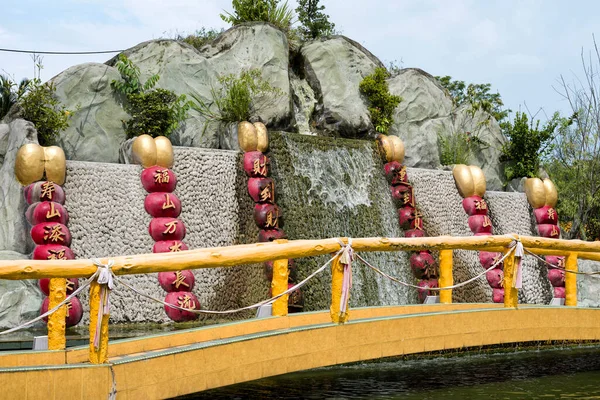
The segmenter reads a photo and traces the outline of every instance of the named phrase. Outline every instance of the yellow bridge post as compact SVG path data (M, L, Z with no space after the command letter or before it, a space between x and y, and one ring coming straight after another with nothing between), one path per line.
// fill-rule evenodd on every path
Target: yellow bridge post
M331 285L331 300L330 315L333 323L344 323L348 321L349 314L348 307L344 314L341 314L341 298L343 285L344 269L344 265L340 261L341 255L336 256L331 265L332 280Z
M516 265L515 252L514 250L504 259L504 279L503 283L504 291L504 307L517 307L518 301L518 289L513 287L514 280L516 279Z
M289 275L288 262L288 258L281 259L273 261L273 275L271 285L271 291L273 297L285 292L288 288L288 279ZM272 303L272 316L284 316L288 315L288 301L289 295L284 295ZM287 243L286 239L275 240L276 243Z
M48 317L47 330L48 328L48 350L64 350L66 347L66 338L65 334L67 306L65 304ZM66 299L66 278L51 278L49 285L49 301L48 310L52 309Z
M449 287L453 285L453 250L451 249L440 250L439 283L439 288ZM440 290L440 303L447 304L452 303L452 289L448 289L444 290Z
M577 306L577 274L573 273L565 272L565 306ZM578 266L577 262L578 256L576 252L570 252L566 258L565 267L566 271L571 271L578 272Z
M90 315L89 332L90 336L89 341L89 361L93 364L100 364L108 362L108 341L109 337L108 328L109 316L108 314L99 316L102 318L101 322L99 344L97 349L94 343L98 321L98 316L101 305L101 285L96 282L98 281L93 281L90 286L90 293L89 297L90 307Z

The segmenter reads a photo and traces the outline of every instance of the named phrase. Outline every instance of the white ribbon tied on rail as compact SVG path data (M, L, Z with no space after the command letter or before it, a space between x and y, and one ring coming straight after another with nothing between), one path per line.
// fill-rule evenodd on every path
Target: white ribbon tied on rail
M513 282L513 287L518 289L522 289L522 260L524 256L524 249L523 245L519 239L516 242L515 254L516 262L516 276Z
M343 277L342 290L340 302L340 315L345 314L347 310L347 306L351 287L352 287L352 272L351 265L354 258L354 252L351 246L352 242L351 238L348 238L348 244L345 245L342 241L338 240L344 250L340 256L340 263L344 266Z
M102 264L97 258L93 260L94 265L98 268L99 274L96 282L101 286L100 295L100 304L98 309L97 322L94 340L94 347L98 350L101 331L103 315L110 315L110 304L109 293L115 286L111 269L114 264L114 260L109 260L107 264Z

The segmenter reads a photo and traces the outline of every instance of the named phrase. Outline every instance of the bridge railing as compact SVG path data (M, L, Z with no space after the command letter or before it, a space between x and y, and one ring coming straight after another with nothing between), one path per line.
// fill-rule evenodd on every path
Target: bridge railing
M540 255L557 255L566 257L565 269L570 272L565 275L566 306L577 306L576 274L578 258L600 261L600 242L586 242L578 240L562 240L514 235L459 237L388 238L382 237L352 239L352 249L359 252L440 250L440 303L452 303L452 289L442 289L453 285L453 250L459 249L509 253L504 261L505 307L516 307L518 292L513 286L516 273L515 252L511 250L519 241L529 252ZM110 258L114 275L142 274L204 268L231 267L275 260L272 287L273 297L283 293L287 288L287 260L336 253L342 248L340 241L347 245L348 238L333 238L317 240L279 240L272 242L199 249L179 252L124 256ZM0 278L13 280L51 278L50 308L61 303L66 297L66 278L77 278L90 277L98 271L97 263L89 259L72 260L26 260L0 261ZM100 312L101 284L94 280L90 285L90 363L105 363L108 359L108 316ZM331 314L333 322L344 322L345 318L340 318L341 294L343 268L339 253L331 264L332 274L332 284ZM48 323L49 350L65 350L65 310L50 315ZM287 296L283 296L273 302L273 316L287 316ZM99 260L104 265L109 264L109 258ZM99 342L95 334L98 329Z

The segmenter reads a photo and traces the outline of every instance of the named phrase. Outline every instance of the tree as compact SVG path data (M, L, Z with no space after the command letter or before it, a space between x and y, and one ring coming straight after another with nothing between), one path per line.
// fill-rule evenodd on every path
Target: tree
M389 92L389 88L387 80L390 76L388 71L382 67L378 67L372 74L365 77L359 85L359 89L360 93L367 97L369 104L368 110L370 114L371 121L376 131L383 134L387 134L393 122L393 114L395 109L403 99L399 96L393 95Z
M551 152L552 148L552 142L556 134L557 129L561 123L560 115L557 113L540 128L540 122L538 119L534 124L534 117L529 121L526 113L522 112L517 112L513 122L507 121L503 123L503 132L508 141L502 146L500 161L507 161L508 165L505 168L505 173L507 180L524 177L536 177L539 172L541 160Z
M554 89L566 99L573 113L571 117L564 122L555 141L556 146L553 159L546 167L559 192L559 203L558 207L562 219L572 223L571 228L566 234L567 238L598 239L600 203L600 75L600 53L594 37L593 42L595 48L586 56L582 49L581 58L584 80L576 78L569 84L562 74L559 80L559 87Z
M334 32L335 24L329 21L329 16L321 12L325 9L325 5L319 5L320 0L299 0L296 10L298 14L298 19L301 24L299 30L302 36L305 40L314 39L324 36L332 35Z
M499 93L491 93L491 84L487 83L483 84L467 84L463 81L453 81L451 76L435 77L448 92L452 99L455 107L459 107L465 104L470 104L474 112L480 109L487 112L493 116L499 124L505 119L511 110L503 109L504 104Z

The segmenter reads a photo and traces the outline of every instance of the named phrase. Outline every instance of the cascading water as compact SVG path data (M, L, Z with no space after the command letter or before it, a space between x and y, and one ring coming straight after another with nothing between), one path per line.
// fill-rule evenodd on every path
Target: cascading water
M290 239L309 239L335 237L366 237L381 236L398 237L402 234L386 180L382 173L382 164L375 148L375 142L315 137L286 133L270 133L270 147L273 178L276 184L277 201L282 209L285 218L283 227ZM416 291L398 285L380 276L359 262L354 262L353 267L353 286L350 303L352 307L416 303ZM413 282L407 254L402 252L363 253L368 261L390 274L408 282ZM330 301L330 273L319 276L305 287L305 310L327 309ZM329 256L297 259L299 278L303 278L327 261Z

